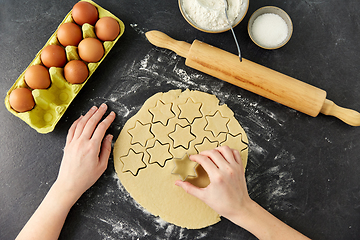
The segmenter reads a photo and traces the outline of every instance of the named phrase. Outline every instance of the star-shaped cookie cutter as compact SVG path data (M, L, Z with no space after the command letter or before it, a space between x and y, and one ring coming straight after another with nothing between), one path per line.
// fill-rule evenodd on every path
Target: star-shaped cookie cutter
M198 166L198 163L194 162L195 161L190 160L188 153L185 153L183 157L181 158L173 158L174 162L174 167L171 173L172 174L179 175L182 181L184 181L189 177L196 178L198 175L196 171L196 167Z

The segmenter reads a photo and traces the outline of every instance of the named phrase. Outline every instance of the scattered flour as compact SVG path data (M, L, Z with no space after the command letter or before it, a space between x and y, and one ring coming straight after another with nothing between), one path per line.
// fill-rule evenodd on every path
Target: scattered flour
M145 29L141 29L136 23L131 23L130 25L137 33L141 35L145 35L146 30Z
M144 208L132 198L121 183L118 177L116 172L114 172L113 175L113 177L117 184L118 188L122 193L123 197L123 199L125 199L134 206L138 209L142 211L143 213L147 215L151 215L151 213Z
M112 228L112 233L121 233L122 235L135 236L145 236L149 234L145 232L145 231L139 234L137 231L129 226L128 223L119 221L115 221L112 219L105 219L99 218L100 221L105 223L111 226Z
M260 98L248 97L243 91L232 88L226 83L188 68L184 64L184 59L171 51L157 48L152 48L144 57L118 69L119 80L104 98L111 103L111 107L124 122L141 108L142 103L133 104L132 102L124 103L123 99L130 97L139 92L143 93L150 89L154 92L179 88L203 91L217 96L221 103L226 103L233 110L237 119L242 125L247 133L249 140L249 160L252 164L252 170L247 177L249 192L252 197L258 197L253 194L260 194L267 202L265 207L269 209L283 209L287 206L280 204L288 197L293 195L293 185L295 181L290 171L285 168L286 164L296 161L294 156L284 149L279 138L279 132L284 131L284 124L293 111L284 109L284 113L274 112L263 103ZM115 172L111 177L117 185L116 190L120 198L115 204L124 203L129 204L145 215L152 221L157 233L156 239L166 239L170 238L183 239L189 237L188 230L180 228L152 215L134 200L122 185ZM98 216L99 222L111 226L112 232L98 231L104 239L115 239L116 232L124 230L129 239L136 239L147 236L148 232L136 223L126 223L118 220L115 213L111 216ZM195 239L207 238L208 231L199 230ZM262 168L264 161L273 161L273 168ZM274 156L270 156L269 148L278 153Z

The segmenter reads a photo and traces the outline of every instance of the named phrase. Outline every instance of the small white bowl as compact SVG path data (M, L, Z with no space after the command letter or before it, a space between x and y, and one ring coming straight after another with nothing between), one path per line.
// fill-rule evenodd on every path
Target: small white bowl
M262 48L271 50L272 49L277 49L285 45L290 39L292 35L293 29L293 25L291 19L287 13L283 10L277 7L273 6L267 6L259 9L254 12L251 16L248 23L248 32L251 39L255 44ZM285 22L287 26L288 30L288 32L286 38L275 46L271 47L264 46L259 43L254 37L252 31L253 24L257 17L258 17L263 14L267 14L265 13L271 13L276 14L282 18Z
M227 31L230 29L230 26L227 26L223 28L215 30L210 29L206 29L199 26L192 20L186 12L183 7L183 0L178 0L179 7L182 14L185 20L193 27L201 31L209 33L219 33ZM242 2L240 12L236 18L232 26L233 28L239 24L242 21L246 14L248 10L249 4L249 0L241 0ZM195 1L197 0L193 0L191 1Z

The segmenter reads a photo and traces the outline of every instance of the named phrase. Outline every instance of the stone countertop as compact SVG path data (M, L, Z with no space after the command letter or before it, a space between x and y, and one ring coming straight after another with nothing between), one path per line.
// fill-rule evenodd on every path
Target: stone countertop
M7 111L3 103L0 107L1 132L0 157L0 239L14 239L40 203L56 178L63 152L67 131L72 122L92 106L106 102L111 110L116 112L117 118L108 131L117 137L126 121L139 110L146 99L158 92L179 88L204 91L215 95L235 112L235 116L247 133L249 140L249 155L246 177L251 198L286 223L313 239L356 239L360 237L360 160L360 127L350 127L336 118L322 115L311 117L185 66L184 59L171 51L155 47L146 40L144 33L150 30L159 30L176 39L191 43L194 38L236 54L237 49L230 31L218 34L203 33L193 28L182 18L177 1L119 0L96 0L97 4L110 11L125 23L126 31L68 108L53 132L44 135L38 133L21 120ZM334 0L266 1L251 1L247 14L241 23L234 29L240 44L243 57L327 91L328 98L343 107L360 110L360 102L356 97L360 91L359 73L360 57L360 2L347 0L341 2ZM187 230L168 223L150 214L135 202L117 179L111 156L107 170L94 186L89 189L72 208L59 239L257 239L248 232L225 219L210 227L198 230ZM18 77L26 68L76 2L68 0L56 1L20 1L1 0L0 5L0 71L1 91L3 98ZM247 32L247 23L254 10L267 5L273 5L284 9L293 20L294 32L288 44L278 50L265 50L258 47L252 42Z

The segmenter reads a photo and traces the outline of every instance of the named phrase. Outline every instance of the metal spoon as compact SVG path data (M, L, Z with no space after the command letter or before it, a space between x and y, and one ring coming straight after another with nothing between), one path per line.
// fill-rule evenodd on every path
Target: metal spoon
M227 13L228 8L228 4L227 0L224 0L225 10L225 15L231 30L233 36L238 50L238 55L241 63L242 61L241 51L236 37L236 36L232 27L232 25L229 20Z

